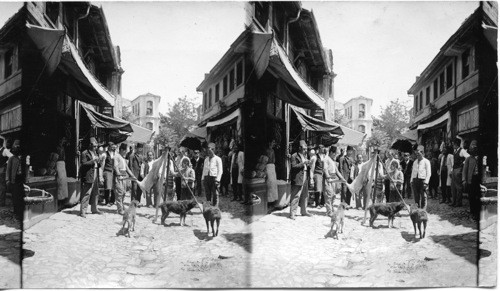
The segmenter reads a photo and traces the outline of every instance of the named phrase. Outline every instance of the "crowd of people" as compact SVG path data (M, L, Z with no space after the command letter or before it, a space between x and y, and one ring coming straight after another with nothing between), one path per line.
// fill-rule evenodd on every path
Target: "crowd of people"
M428 199L440 199L440 204L448 204L452 207L462 207L463 193L468 193L471 214L475 220L479 219L481 183L481 166L477 153L477 141L473 140L467 150L461 146L463 140L456 138L452 147L442 144L439 152L434 152L430 149L426 151L423 145L416 145L411 152L404 152L393 149L380 153L379 158L379 180L374 183L377 190L384 195L376 198L376 202L397 202L403 199L414 197L415 202L419 208L426 208ZM322 145L308 146L305 141L301 140L297 150L291 157L291 177L292 187L291 191L290 218L295 220L298 204L302 216L312 216L307 210L308 202L312 201L313 207L319 208L326 207L326 215L331 215L336 194L340 194L340 200L351 207L351 201L354 197L354 208L365 209L369 198L366 194L369 189L363 189L358 193L351 193L345 183L352 183L359 174L363 164L368 160L362 152L356 154L353 147L347 146L346 150L338 150L336 146L326 147ZM364 177L366 183L369 177ZM376 153L372 150L371 155Z
M139 143L133 148L121 143L117 153L117 145L111 142L104 146L99 146L95 138L91 137L88 142L88 148L81 153L80 177L81 181L81 205L80 216L86 217L88 205L91 204L91 212L95 214L102 213L98 210L99 188L104 190L101 204L109 207L116 205L117 214L123 214L124 208L122 203L128 188L132 199L138 201L140 206L152 208L162 203L163 195L159 186L165 186L166 199L185 200L191 199L195 196L201 197L204 193L206 200L216 206L219 202L219 195L229 196L229 185L231 185L233 196L232 201L239 201L244 204L250 203L247 196L243 197L243 177L244 155L240 145L234 142L231 145L231 152L225 153L216 147L214 143L210 143L201 149L191 150L184 147L175 148L165 147L157 158L151 149L144 154L144 145ZM163 153L168 150L169 167L165 170L160 166L155 167L154 163L161 160ZM140 181L144 179L150 174L154 182L146 184L147 189L141 189ZM145 205L141 204L144 199Z
M85 217L90 203L92 213L99 214L98 204L100 199L99 188L103 189L102 205L116 205L117 213L122 214L124 210L123 202L126 191L130 188L131 198L140 202L144 199L146 207L155 207L162 201L161 184L166 186L167 199L185 200L204 195L213 205L218 205L219 195L233 195L232 200L247 205L251 205L250 194L243 192L244 155L241 145L235 142L231 143L229 152L224 152L212 142L200 150L189 150L183 147L169 150L171 163L166 171L160 172L162 167L155 167L153 163L161 158L162 152L157 158L151 149L145 153L143 144L137 144L133 150L123 143L118 147L113 142L100 146L93 137L88 140L88 147L80 155L81 205L80 216ZM462 207L463 193L468 193L471 214L475 219L479 218L482 169L477 150L477 141L472 141L466 150L462 145L462 141L457 138L450 147L442 143L439 153L424 149L423 145L416 146L412 152L403 152L391 149L379 155L379 180L375 182L375 187L381 195L377 202L396 202L413 196L418 207L426 208L428 199L440 199L440 203L446 203L453 207ZM369 189L363 189L358 193L351 193L345 183L353 182L359 174L362 166L368 159L364 153L355 151L351 146L340 150L335 146L326 147L322 145L308 146L305 141L300 141L297 151L290 156L291 176L290 218L294 220L299 204L302 216L311 216L307 209L310 199L316 208L326 207L326 214L331 215L336 194L340 194L340 200L350 205L353 198L355 208L362 209L367 207ZM19 140L7 142L0 140L0 206L6 206L6 192L11 192L15 214L22 219L24 193L27 188L22 167L27 162L22 160ZM268 190L276 188L274 169L274 151L275 141L271 141L266 149ZM138 183L151 173L155 170L154 177L162 177L161 183L156 183L143 193ZM58 186L64 183L65 174L57 170ZM64 157L63 140L57 154ZM365 184L369 177L364 177ZM370 155L376 154L373 150Z

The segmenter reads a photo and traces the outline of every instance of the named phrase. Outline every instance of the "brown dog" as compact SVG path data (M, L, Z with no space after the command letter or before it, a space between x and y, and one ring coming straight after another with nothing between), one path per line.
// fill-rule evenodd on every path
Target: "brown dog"
M164 203L161 205L162 215L161 220L161 224L164 225L166 219L169 215L171 211L172 212L180 215L180 225L183 226L185 225L185 219L187 215L187 214L190 210L198 205L196 201L194 199L192 200L169 201L168 201Z
M212 228L212 232L214 237L218 235L218 233L221 217L221 213L220 209L216 206L212 206L207 202L206 201L203 205L199 205L202 210L204 218L205 218L207 229L207 236L209 233L209 221ZM216 222L217 229L215 232L214 226L214 222Z
M427 213L424 209L420 209L417 205L410 207L410 217L414 226L415 238L417 238L417 234L416 229L417 225L418 225L419 235L420 233L420 238L425 238L426 229L428 218ZM423 223L423 234L422 231L421 226Z
M388 217L388 227L394 227L393 224L395 216L398 212L406 208L406 204L403 202L392 202L390 203L380 203L372 204L372 205L368 207L368 209L370 213L370 226L373 227L373 224L375 220L379 214Z
M343 233L344 221L344 213L348 206L345 202L341 202L338 207L333 213L331 217L331 228L330 232L332 236L332 238L334 238L338 239L338 232ZM335 230L334 232L334 228L335 226Z
M128 236L130 239L130 231L135 231L135 227L136 209L139 203L138 201L134 200L132 200L129 207L124 211L123 218L123 225L121 230L120 231L123 235ZM127 223L127 228L125 233L125 226Z

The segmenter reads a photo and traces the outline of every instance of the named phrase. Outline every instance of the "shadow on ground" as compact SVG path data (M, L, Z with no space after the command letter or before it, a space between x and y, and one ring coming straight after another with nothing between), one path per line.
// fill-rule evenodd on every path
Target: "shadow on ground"
M248 253L252 253L252 234L250 233L231 233L229 234L222 234L221 236L225 238L228 241L236 243L244 248Z
M193 232L193 233L199 240L204 241L209 241L213 239L211 231L209 236L206 231L202 231L198 229L194 229Z
M434 235L430 237L433 241L447 247L450 251L456 255L464 258L468 261L473 264L477 264L477 259L478 251L480 252L477 247L477 231L472 231L474 232L470 232L458 235Z

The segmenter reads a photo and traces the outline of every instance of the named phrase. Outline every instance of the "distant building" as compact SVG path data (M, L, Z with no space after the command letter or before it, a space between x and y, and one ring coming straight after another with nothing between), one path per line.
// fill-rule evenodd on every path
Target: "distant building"
M366 138L371 137L372 132L373 120L371 112L372 107L373 99L368 98L363 96L359 96L351 99L343 105L344 109L344 114L347 121L347 126L352 129L359 131L366 134Z
M137 97L129 103L133 114L132 123L136 124L158 133L159 131L160 118L159 113L159 104L162 96L155 95L150 93L146 93Z

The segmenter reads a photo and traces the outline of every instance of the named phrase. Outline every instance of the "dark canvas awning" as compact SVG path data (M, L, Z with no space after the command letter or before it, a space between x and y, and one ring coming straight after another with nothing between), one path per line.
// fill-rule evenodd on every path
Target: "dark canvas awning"
M270 54L268 70L271 74L275 75L278 79L277 97L286 102L303 108L310 109L325 109L325 100L312 88L306 83L294 68L290 62L286 54L274 38L273 41Z
M291 106L292 110L296 115L298 120L304 129L312 131L321 132L327 132L334 136L338 136L345 135L340 125L332 122L324 121L317 119L306 114L301 110L295 106Z
M95 127L109 129L116 129L122 132L130 133L134 131L130 123L124 120L111 117L102 114L95 111L91 106L82 104L82 107L90 120L91 124Z
M51 75L56 69L60 62L65 31L63 30L52 29L33 25L29 24L26 24L27 29L27 33L40 51L46 65L46 71L48 75Z
M63 51L59 68L65 73L70 76L67 83L65 90L67 94L86 103L98 106L114 106L115 96L108 91L87 68L79 54L78 50L66 35L64 45L68 47L70 51L64 52Z

